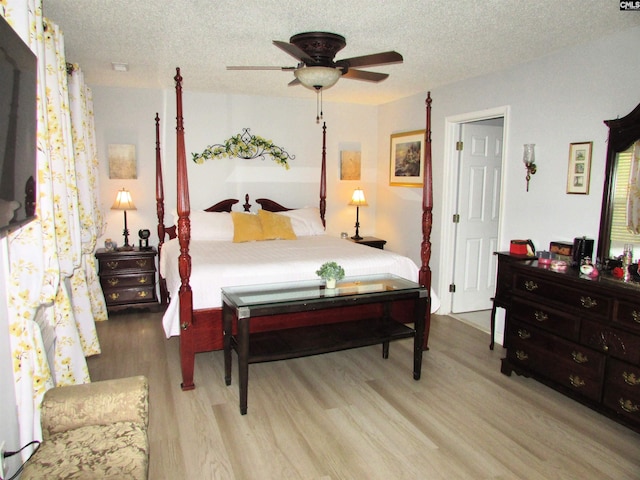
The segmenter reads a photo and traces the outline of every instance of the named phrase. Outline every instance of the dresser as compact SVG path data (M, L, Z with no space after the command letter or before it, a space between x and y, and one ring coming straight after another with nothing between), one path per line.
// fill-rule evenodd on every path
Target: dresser
M151 306L158 303L156 292L156 271L155 260L157 253L155 249L143 250L136 248L129 251L108 251L104 249L97 249L96 256L99 266L99 276L107 307L110 312L133 307L137 308Z
M516 262L508 253L498 253L498 282L500 297L506 309L505 357L502 361L501 372L509 376L512 372L534 378L633 429L640 432L640 284L635 282L626 283L607 274L594 279L582 276L577 269L568 268L566 272L556 272L534 260Z

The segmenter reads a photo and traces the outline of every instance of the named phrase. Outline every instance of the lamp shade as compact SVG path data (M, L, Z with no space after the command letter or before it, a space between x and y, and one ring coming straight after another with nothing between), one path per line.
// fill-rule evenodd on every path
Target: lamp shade
M297 68L294 72L294 76L306 87L312 89L327 89L334 85L342 75L342 71L337 68L317 66Z
M368 204L365 198L363 190L361 188L357 188L359 189L354 190L351 200L348 205L359 206L368 206Z
M137 210L132 200L131 195L129 191L124 188L118 191L116 199L114 203L111 208L117 210Z

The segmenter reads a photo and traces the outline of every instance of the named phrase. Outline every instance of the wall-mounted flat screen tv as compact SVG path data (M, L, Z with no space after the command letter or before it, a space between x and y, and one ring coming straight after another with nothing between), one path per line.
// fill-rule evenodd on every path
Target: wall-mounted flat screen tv
M0 15L0 236L4 236L9 232L24 225L35 218L36 185L37 119L37 60L35 55L8 23Z

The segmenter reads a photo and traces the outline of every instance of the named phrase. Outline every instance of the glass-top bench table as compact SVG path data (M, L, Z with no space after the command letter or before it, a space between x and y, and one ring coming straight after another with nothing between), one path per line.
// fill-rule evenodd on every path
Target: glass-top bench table
M300 357L378 344L382 344L383 358L388 358L389 341L414 337L413 376L417 381L421 374L423 336L428 298L428 290L415 283L393 275L381 274L368 276L346 278L334 289L326 289L323 281L318 280L222 288L225 377L226 386L231 384L232 349L236 350L238 359L240 411L244 415L247 411L248 364ZM280 328L273 321L276 317L286 319L286 328ZM271 322L268 331L260 331L261 324ZM404 323L414 323L412 328Z

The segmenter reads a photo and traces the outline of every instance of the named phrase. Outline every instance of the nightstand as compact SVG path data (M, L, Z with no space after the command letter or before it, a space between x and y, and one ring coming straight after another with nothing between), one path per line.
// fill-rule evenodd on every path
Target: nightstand
M349 237L349 240L355 243L361 244L380 249L384 249L384 245L386 244L386 240L381 239L374 237L363 237L362 239L358 240L353 239Z
M107 307L110 312L132 307L149 307L158 303L155 286L156 282L156 272L155 259L157 252L154 247L148 250L141 250L135 247L132 251L125 251L98 249L95 255L99 264L99 276Z

